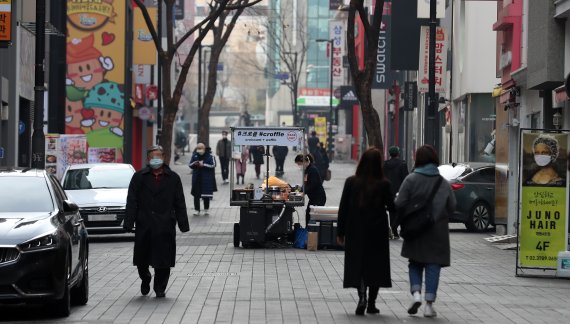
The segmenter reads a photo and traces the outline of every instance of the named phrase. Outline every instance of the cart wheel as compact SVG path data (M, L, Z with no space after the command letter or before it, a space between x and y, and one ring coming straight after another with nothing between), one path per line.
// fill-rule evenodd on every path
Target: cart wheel
M240 227L239 223L234 223L233 234L233 241L234 247L239 247L240 245Z

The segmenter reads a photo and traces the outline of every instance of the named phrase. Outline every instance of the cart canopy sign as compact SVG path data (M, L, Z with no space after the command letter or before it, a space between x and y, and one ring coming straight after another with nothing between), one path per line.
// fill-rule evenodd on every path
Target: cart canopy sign
M232 139L235 145L263 145L296 146L300 146L303 142L303 129L297 128L278 127L272 128L265 128L252 127L248 128L234 128L233 130Z

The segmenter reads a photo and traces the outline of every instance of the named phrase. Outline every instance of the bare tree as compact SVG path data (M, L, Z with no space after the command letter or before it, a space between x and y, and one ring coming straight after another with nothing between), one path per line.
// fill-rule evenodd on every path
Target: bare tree
M350 67L350 70L357 97L359 99L364 125L367 135L369 145L383 150L383 143L380 120L377 111L374 109L371 94L371 88L377 60L376 56L378 45L378 41L384 4L384 0L377 0L375 6L372 22L370 22L367 12L364 7L363 0L351 0L349 5L347 31L348 58ZM358 59L355 52L355 24L356 12L364 27L364 36L366 44L364 55L364 69L360 70L358 64Z
M292 20L292 11L295 9L290 1L283 4L278 14L272 12L267 15L269 19L260 20L258 24L262 30L252 30L252 34L265 35L265 41L261 43L267 59L265 66L260 66L254 58L250 58L243 63L256 67L259 71L263 71L269 78L278 78L280 73L288 73L288 81L282 79L281 84L287 86L290 90L290 96L292 111L294 118L294 123L298 125L297 106L296 99L298 92L300 79L306 57L307 47L307 33L304 15L297 15L297 21ZM278 67L278 70L272 70L267 68L267 66Z
M142 0L134 0L136 4L140 7L146 24L151 34L158 53L158 62L162 69L162 85L163 117L162 133L159 138L160 143L164 148L165 162L170 163L173 128L179 104L190 67L202 41L208 32L215 27L215 23L223 13L227 15L229 11L241 11L262 1L260 0L211 0L210 5L210 14L197 24L178 40L175 40L174 35L175 20L173 7L174 8L175 0L158 0L158 6L164 3L166 18L165 22L166 26L166 49L161 45L162 40L158 38L158 34L147 9ZM194 33L198 34L186 58L182 64L180 72L173 88L171 81L172 75L171 69L176 53L183 43ZM202 114L201 119L205 119L207 127L208 115ZM209 114L209 108L206 113Z

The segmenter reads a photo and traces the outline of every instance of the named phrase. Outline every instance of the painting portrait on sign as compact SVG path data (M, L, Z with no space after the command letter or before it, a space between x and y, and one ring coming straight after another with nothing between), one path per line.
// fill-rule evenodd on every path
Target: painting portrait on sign
M568 134L540 133L523 133L523 140L522 144L523 148L522 167L522 186L528 186L555 187L566 187L567 169Z

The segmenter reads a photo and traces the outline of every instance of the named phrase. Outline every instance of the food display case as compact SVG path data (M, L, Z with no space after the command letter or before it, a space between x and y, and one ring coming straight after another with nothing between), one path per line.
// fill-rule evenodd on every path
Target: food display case
M230 206L240 206L240 221L234 224L233 236L235 247L239 247L241 242L242 247L262 246L269 241L281 241L286 240L292 243L294 228L300 226L293 223L293 216L296 207L304 206L305 202L302 190L303 186L304 172L301 168L292 170L278 176L274 174L274 160L270 152L273 146L280 146L297 147L299 152L305 152L304 142L305 134L304 128L296 127L232 127L231 131L232 145L232 156L230 168ZM261 176L253 181L245 182L243 178L240 184L236 169L253 167L247 160L249 156L250 150L256 150L256 154L262 154L263 162ZM250 170L249 175L254 171Z

